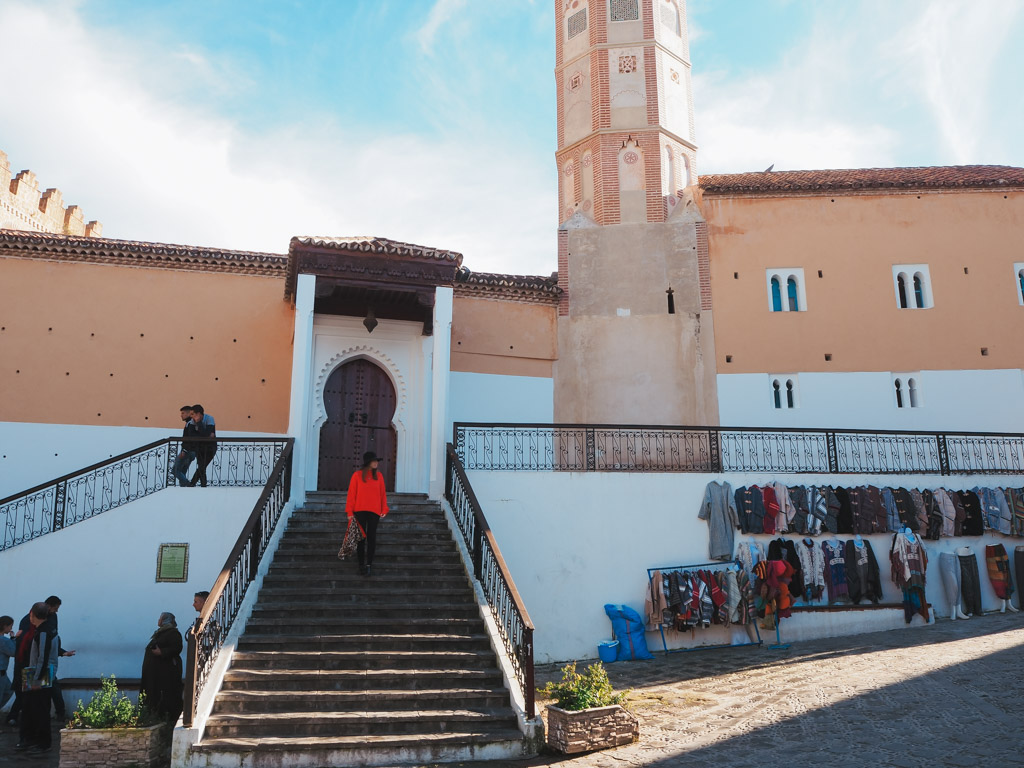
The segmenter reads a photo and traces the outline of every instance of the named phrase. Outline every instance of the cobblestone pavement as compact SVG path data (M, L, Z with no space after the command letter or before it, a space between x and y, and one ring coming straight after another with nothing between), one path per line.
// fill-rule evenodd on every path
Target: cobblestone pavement
M830 768L972 766L979 768L1024 768L1024 615L997 614L961 621L846 637L796 643L784 650L752 647L663 655L649 661L608 664L608 673L616 689L632 689L631 706L640 721L640 742L627 746L570 758L552 755L511 763L510 768L557 765L573 768L708 766L719 768L783 768L827 764ZM0 725L0 764L57 768L57 739L50 755L33 757L15 753L16 729ZM560 676L557 665L537 668L537 685ZM450 768L494 768L495 763L461 763Z

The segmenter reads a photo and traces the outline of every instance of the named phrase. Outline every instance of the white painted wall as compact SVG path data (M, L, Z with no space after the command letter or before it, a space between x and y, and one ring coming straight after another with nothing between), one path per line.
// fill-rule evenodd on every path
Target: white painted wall
M449 419L445 438L451 441L452 425L455 421L476 422L553 423L553 379L549 378L458 372L451 372L450 385Z
M162 610L174 613L183 632L197 617L191 605L195 591L210 590L261 492L261 488L174 488L168 489L0 553L0 582L3 586L0 610L20 621L34 603L54 593L64 601L59 613L59 627L64 647L77 650L77 656L60 660L59 677L140 677L143 650ZM155 583L159 544L189 543L188 583Z
M707 482L725 479L734 487L779 480L788 484L897 485L922 488L1024 485L1024 476L988 478L841 476L794 476L674 474L644 474L469 471L471 483L536 628L535 653L538 663L597 657L597 643L611 637L611 625L602 608L606 603L627 604L643 614L647 569L708 561L708 527L697 515ZM905 627L902 610L880 610L831 614L802 614L782 623L783 641ZM937 553L968 544L978 556L985 610L998 607L984 564L984 544L1001 540L1012 558L1014 547L1024 540L990 534L924 543L929 555L927 596L939 616L948 616L949 609L937 567ZM670 646L746 642L746 630L714 628L698 631L694 639L669 632ZM901 592L892 584L887 565L891 534L868 536L879 563L883 586L883 602L901 602ZM661 637L657 632L646 635L651 651L661 650ZM764 546L776 536L758 536Z
M800 372L798 408L774 409L769 373L741 374L718 374L717 381L721 424L728 426L819 427L939 431L944 430L1024 432L1024 376L1019 369L953 371L926 370L913 374L919 381L920 408L897 408L892 375L904 371L831 373Z
M63 424L0 422L0 499L163 438L181 435L181 429L91 426ZM218 431L221 437L249 437L268 436L266 433ZM171 409L177 417L177 404Z

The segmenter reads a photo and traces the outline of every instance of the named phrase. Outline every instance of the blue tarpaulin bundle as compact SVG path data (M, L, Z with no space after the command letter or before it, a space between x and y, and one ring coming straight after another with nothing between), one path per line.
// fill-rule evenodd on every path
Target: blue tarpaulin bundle
M642 617L633 609L625 605L605 604L604 609L612 623L615 637L618 641L618 647L617 660L652 659L653 657L646 645L644 625Z

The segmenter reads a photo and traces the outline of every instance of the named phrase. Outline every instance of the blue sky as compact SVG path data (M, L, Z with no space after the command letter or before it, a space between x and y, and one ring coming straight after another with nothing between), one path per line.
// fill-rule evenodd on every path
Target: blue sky
M290 236L371 234L461 251L474 270L545 274L555 269L556 188L553 0L48 0L0 0L0 35L5 53L0 108L0 143L15 171L26 167L105 225L105 236L284 252ZM1024 101L1019 92L1024 63L1024 4L1016 0L689 0L699 173L776 169L982 163L1024 165Z

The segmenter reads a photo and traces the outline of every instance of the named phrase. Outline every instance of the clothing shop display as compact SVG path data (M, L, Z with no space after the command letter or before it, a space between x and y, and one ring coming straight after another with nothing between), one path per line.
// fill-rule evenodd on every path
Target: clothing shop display
M929 619L927 602L925 596L927 554L918 536L912 532L906 531L894 535L890 553L890 558L892 581L903 591L903 604L906 623L910 623L915 613L920 614L927 623Z
M979 572L976 556L966 546L956 550L961 569L961 578L962 608L967 615L979 615L983 614Z
M779 618L791 617L792 597L789 586L793 573L793 567L784 560L763 560L754 568L757 579L755 586L755 608L758 617L762 619L761 627L768 629L774 629Z
M765 486L761 489L765 513L763 524L763 532L766 534L775 534L777 531L777 523L780 510L780 506L775 494L774 487L770 484Z
M777 529L779 533L793 531L798 513L797 509L790 490L785 484L778 482L772 485L780 508L779 514L776 524Z
M1017 536L1024 536L1024 488L1020 489L1005 489L1004 493L1006 494L1012 517L1012 535ZM1018 581L1018 587L1024 593L1024 585Z
M790 500L794 509L794 515L791 519L789 531L803 534L807 533L808 518L809 514L808 499L808 493L806 488L802 486L794 486L789 488Z
M1008 554L1001 542L993 545L986 545L985 554L989 579L998 599L1007 600L1012 596L1014 588L1010 573L1010 566Z
M863 599L876 604L882 599L882 591L878 565L869 541L850 539L845 546L845 555L846 577L850 599L855 604L860 604Z
M837 533L850 534L854 532L853 524L854 518L850 490L842 487L836 487L834 492L839 503L839 509L837 515Z
M1014 566L1016 579L1018 590L1018 606L1024 609L1024 546L1017 546L1014 551Z
M752 538L741 542L737 548L736 557L747 574L749 580L752 582L755 577L754 572L754 568L758 562L765 559L765 553L761 544Z
M978 497L981 505L983 518L986 528L997 531L1005 535L1012 535L1012 513L1005 495L1001 489L982 487L974 487L973 491Z
M900 528L909 528L912 532L917 533L920 528L920 522L918 518L912 495L907 489L901 487L893 490L893 497L896 505L900 526Z
M713 560L731 560L733 555L735 532L739 525L739 521L734 494L729 482L710 482L706 487L704 497L698 515L698 519L707 520L709 532L709 558Z
M794 542L790 540L780 538L770 542L767 552L767 560L784 560L789 563L793 570L789 585L789 589L793 600L801 598L804 591L802 567Z
M950 537L955 535L956 527L957 512L948 492L942 488L938 488L933 493L933 497L942 515L942 528L941 535Z
M882 497L886 512L886 531L898 531L900 527L898 511L896 506L894 494L891 488L886 487L881 490Z
M824 572L829 604L849 600L849 593L846 574L845 549L843 542L837 539L832 539L821 542L821 548L824 560Z
M762 494L759 487L753 486L748 488L742 487L735 491L735 505L739 518L740 529L744 533L763 533L765 512Z
M825 590L824 563L823 552L811 538L804 538L796 546L797 553L800 560L803 577L803 598L805 602L820 600Z
M950 605L951 616L955 614L958 607L962 606L961 585L961 570L958 556L952 553L945 552L939 554L938 566L946 595Z
M965 512L965 517L962 528L962 535L967 536L979 536L984 534L984 522L980 502L977 495L971 491L962 490L955 493L959 497Z
M744 571L735 564L730 574L735 578L720 578L721 572L704 568L689 570L656 570L651 573L645 597L646 625L649 630L668 627L681 631L733 623L743 624L749 621L749 582Z

